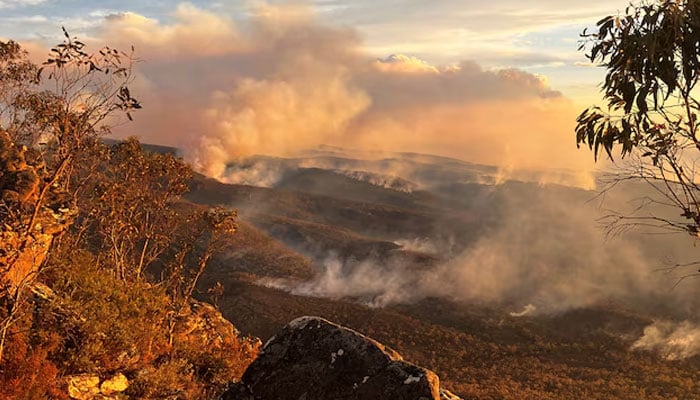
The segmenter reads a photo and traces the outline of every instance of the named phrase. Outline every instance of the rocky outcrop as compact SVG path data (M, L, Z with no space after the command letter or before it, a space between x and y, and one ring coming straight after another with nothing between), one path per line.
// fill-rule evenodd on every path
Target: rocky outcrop
M428 400L451 399L448 391L441 395L438 377L433 372L404 361L399 354L383 345L359 333L317 317L302 317L291 322L266 343L257 359L248 367L240 384L234 386L223 396L222 400L242 399L267 400L327 400L331 399L368 400L382 399L403 400Z
M128 380L123 374L119 373L108 379L103 381L100 385L100 390L101 394L106 395L114 395L123 392L128 388L129 384Z
M109 378L101 381L99 376L92 374L87 374L70 376L66 378L67 387L67 391L70 398L76 400L115 400L126 399L127 397L121 393L128 389L129 383L126 377L123 374L119 373Z
M0 285L18 286L31 276L43 262L54 237L68 227L71 223L76 211L70 201L67 193L57 186L47 186L46 173L41 156L38 151L16 144L6 132L0 131Z
M192 300L189 305L181 313L178 318L174 335L174 341L184 344L194 345L212 350L224 351L232 345L245 346L249 347L252 353L256 353L261 344L259 339L244 338L231 322L224 318L222 314L214 307L207 303Z

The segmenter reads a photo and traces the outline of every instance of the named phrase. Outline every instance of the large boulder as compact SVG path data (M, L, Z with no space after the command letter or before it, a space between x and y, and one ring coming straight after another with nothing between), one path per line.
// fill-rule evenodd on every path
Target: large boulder
M241 399L270 400L322 400L339 399L358 400L362 399L425 400L437 400L441 398L438 378L433 372L404 361L399 354L383 345L359 333L317 317L301 317L291 322L266 343L257 359L247 369L240 384L232 388L223 396L222 400Z
M123 374L119 373L101 382L99 375L89 374L75 375L66 377L68 397L75 400L116 400L127 399L126 395L122 394L129 386L128 380Z

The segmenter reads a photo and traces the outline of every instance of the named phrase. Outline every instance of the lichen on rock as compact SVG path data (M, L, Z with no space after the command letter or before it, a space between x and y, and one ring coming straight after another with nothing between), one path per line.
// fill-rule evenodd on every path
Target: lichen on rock
M352 330L317 317L302 317L291 322L266 343L257 359L249 366L244 375L241 384L235 385L223 396L221 400L244 399L267 400L290 400L353 399L438 400L453 397L442 396L437 375L426 369L404 361L398 353L376 341Z
M100 385L100 393L104 395L112 395L117 393L124 392L128 388L129 384L128 379L122 373L118 373L110 378L104 381Z

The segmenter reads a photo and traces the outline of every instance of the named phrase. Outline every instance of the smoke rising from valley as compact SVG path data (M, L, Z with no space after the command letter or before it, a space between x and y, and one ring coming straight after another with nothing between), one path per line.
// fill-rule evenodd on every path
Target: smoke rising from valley
M632 345L632 349L656 351L668 360L676 360L688 358L700 354L700 327L688 321L679 322L663 321L658 321L653 324L645 328L643 336Z
M370 55L353 29L327 25L303 5L261 6L244 19L235 21L188 4L176 6L170 22L160 22L134 13L110 14L96 34L104 42L123 47L134 44L143 62L138 65L138 77L133 92L139 94L144 106L135 123L121 128L118 135L139 135L144 141L173 145L183 149L188 160L204 173L224 179L227 164L255 154L288 156L323 143L355 148L442 154L510 169L564 167L587 171L592 168L589 155L575 150L571 140L576 108L541 77L518 70L484 70L474 60L452 65L438 66L412 56L396 55L381 57Z
M639 236L605 239L596 220L606 212L590 199L594 193L547 184L551 182L584 188L595 188L590 153L576 151L572 134L578 109L542 77L516 69L484 70L477 60L439 66L413 56L397 54L377 57L364 48L361 36L352 28L327 25L304 6L260 6L255 13L236 21L186 3L175 7L170 22L160 22L134 13L110 14L96 33L96 40L126 49L133 44L142 60L133 89L145 108L135 115L135 123L117 128L118 136L139 135L143 141L177 146L198 171L227 182L276 187L290 168L253 158L257 155L288 157L296 168L326 168L346 177L409 194L422 190L441 190L434 182L435 174L421 174L416 165L437 162L414 157L411 164L395 159L397 152L431 153L495 166L454 183L480 185L484 192L471 199L475 215L482 211L474 205L490 207L495 219L471 242L458 247L433 232L413 237L399 233L383 239L401 246L408 252L448 255L430 268L416 269L404 264L371 259L353 260L327 255L319 263L321 270L317 279L300 284L268 279L264 282L303 295L356 298L372 306L399 304L435 297L464 302L485 302L506 305L514 317L556 313L602 303L617 301L690 319L686 326L651 325L634 348L659 350L672 359L698 354L696 322L690 316L700 310L696 287L684 284L672 289L684 271L667 274L658 271L667 252L678 253L680 258L692 257L692 247L676 238ZM308 157L308 150L323 144L353 148L365 156L357 158ZM533 186L508 181L513 178L537 183ZM457 205L466 202L456 193L450 200ZM436 174L449 181L448 167ZM613 199L611 203L625 204L628 199ZM458 249L452 255L442 249ZM456 160L441 160L447 165Z
M541 186L511 181L498 185L480 186L481 193L466 196L480 213L495 213L495 220L475 240L446 260L430 267L412 267L399 259L379 260L355 260L331 256L320 261L321 273L316 279L299 284L277 279L263 279L261 283L284 289L299 295L336 298L351 298L373 307L409 304L429 298L440 298L460 303L497 305L509 311L511 317L527 317L535 315L554 315L577 309L615 304L639 313L687 322L672 322L651 324L633 345L632 349L657 351L666 358L686 358L700 353L697 313L700 309L699 289L693 281L677 282L691 269L665 270L672 255L674 263L694 259L693 239L680 236L648 235L643 232L606 238L599 220L610 208L623 209L631 199L622 193L611 193L602 204L594 192L554 185ZM447 254L437 249L454 248L454 243L437 243L435 238L405 237L393 240L405 250L431 254Z
M696 310L699 305L689 295L698 291L693 285L674 285L680 276L661 273L665 251L673 249L673 240L620 237L606 239L596 218L602 214L593 203L585 204L586 196L593 196L592 192L554 187L539 188L518 183L492 187L494 192L486 195L499 215L497 224L453 258L429 270L412 270L400 265L388 265L370 261L344 263L332 257L323 261L324 273L315 281L296 288L296 292L327 297L357 297L371 299L369 303L381 306L415 301L430 297L450 298L460 301L481 301L513 305L518 311L530 303L538 313L555 313L614 300L631 302L638 305L663 299L670 308L687 311ZM395 241L409 250L430 253L443 246L418 238ZM683 254L682 245L676 245L674 249Z

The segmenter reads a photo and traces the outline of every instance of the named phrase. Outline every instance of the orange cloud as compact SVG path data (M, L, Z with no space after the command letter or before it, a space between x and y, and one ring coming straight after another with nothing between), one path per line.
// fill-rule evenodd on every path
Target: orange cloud
M414 57L399 54L378 61L369 55L355 31L326 25L304 7L263 7L246 20L236 22L190 5L180 5L174 10L172 23L166 24L130 13L107 17L99 35L106 43L116 43L123 47L134 44L144 62L138 66L139 76L133 91L141 96L145 109L136 116L137 121L120 130L123 135L138 133L144 140L179 146L196 167L210 175L220 177L230 162L254 154L288 155L323 143L357 148L425 152L453 156L471 161L504 166L504 170L527 168L567 168L587 170L592 167L587 153L577 153L572 134L576 111L569 101L550 88L542 77L516 70L484 71L476 62L466 61L457 66L435 66Z
M434 66L416 57L400 54L394 54L384 59L376 60L373 64L374 67L380 71L391 73L439 73L439 70Z

